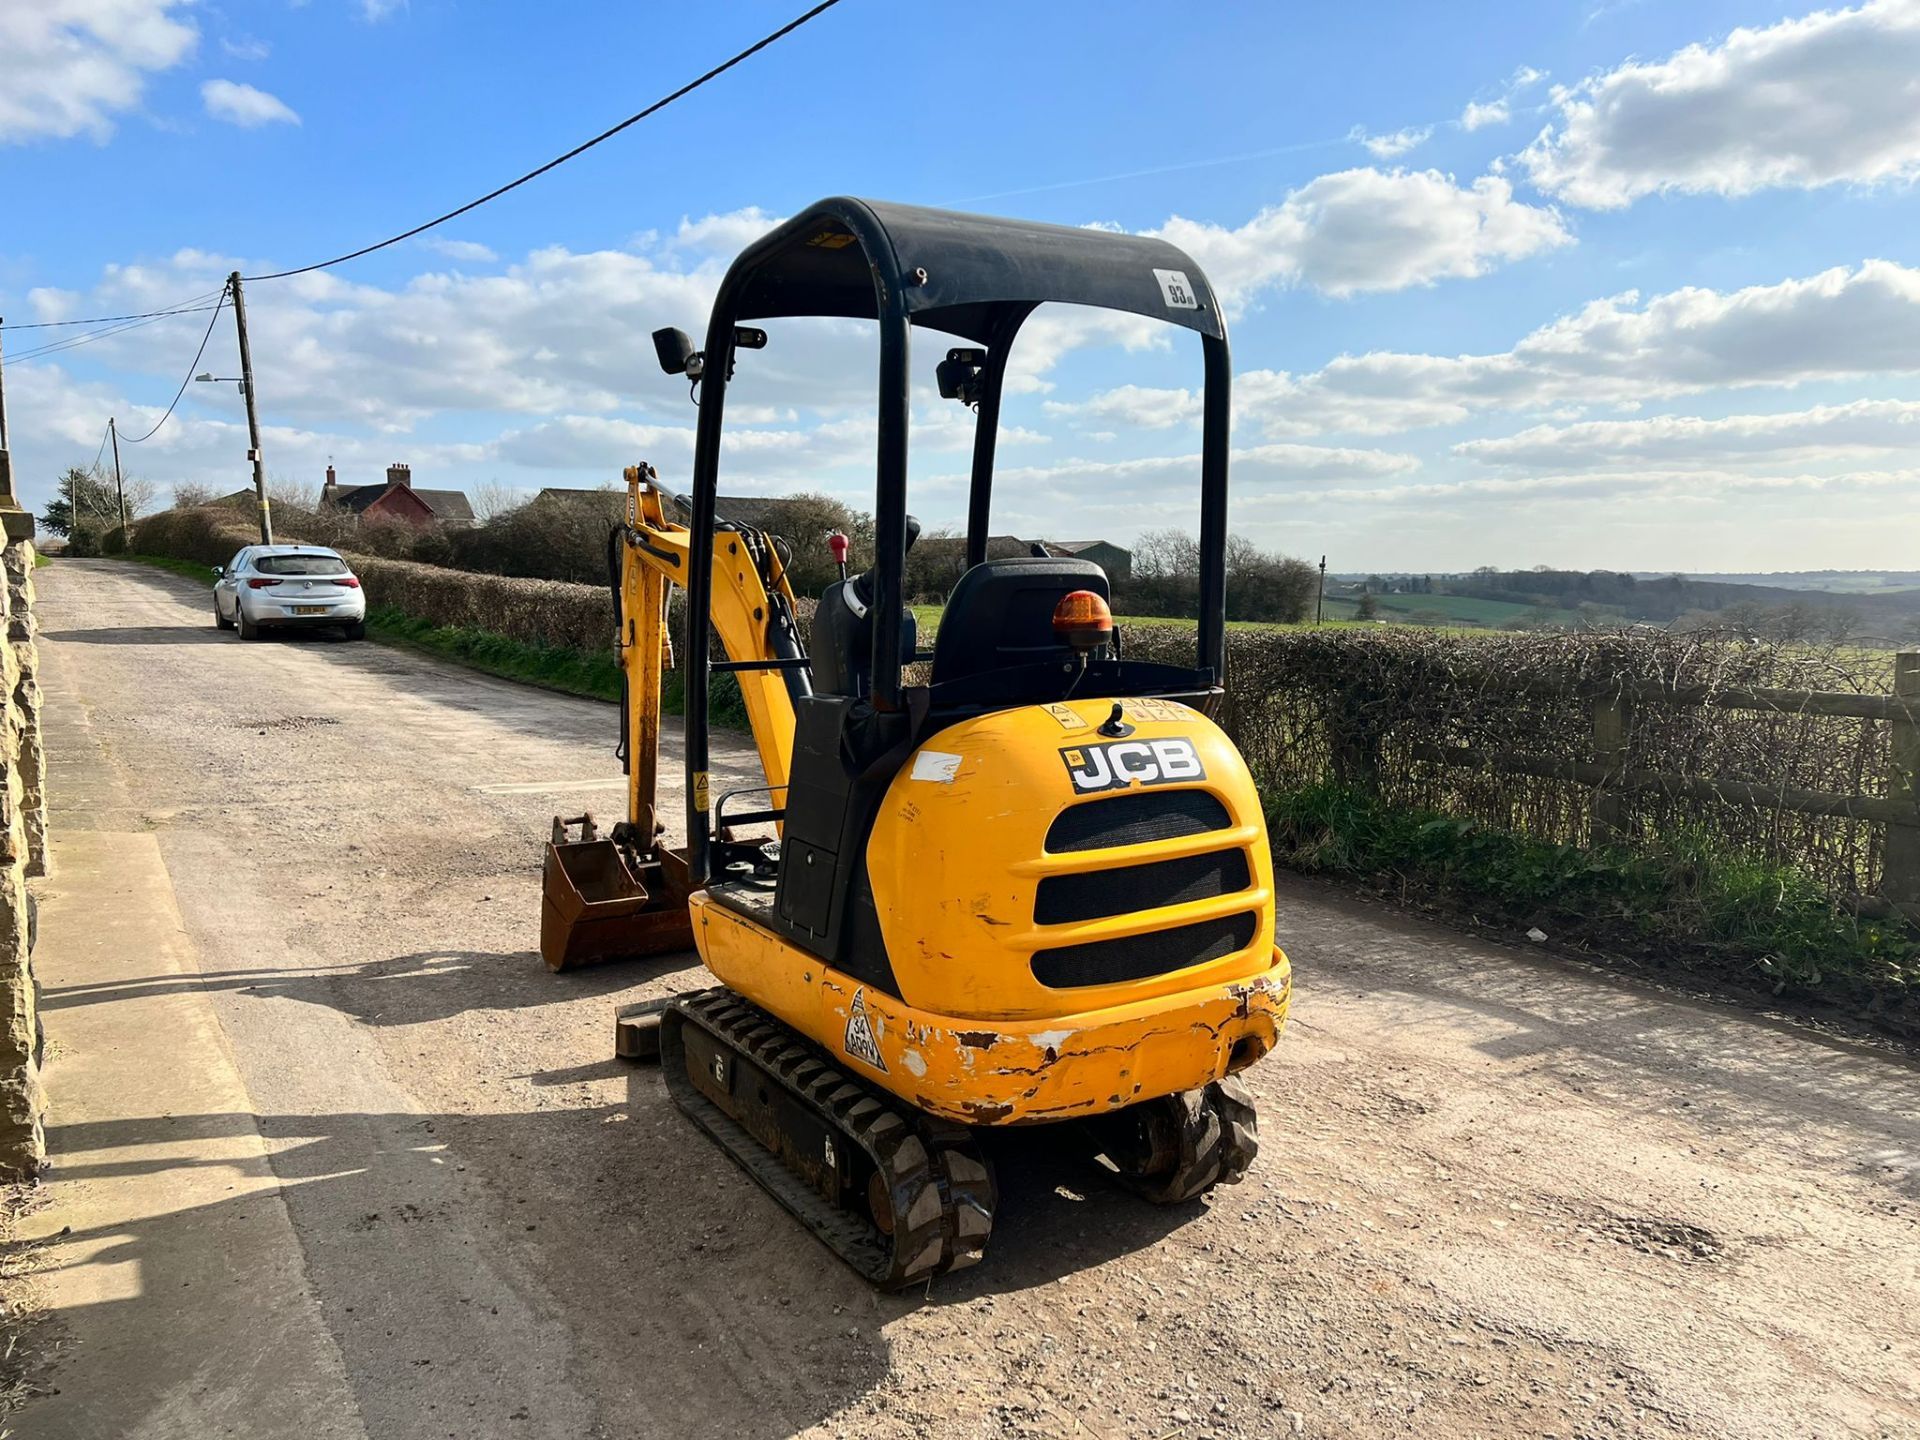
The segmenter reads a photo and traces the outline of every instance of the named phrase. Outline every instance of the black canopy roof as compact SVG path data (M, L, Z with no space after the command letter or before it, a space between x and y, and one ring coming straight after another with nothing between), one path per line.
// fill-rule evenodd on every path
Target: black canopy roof
M1157 318L1218 339L1225 334L1216 297L1198 265L1175 245L1153 238L835 196L814 204L748 248L734 263L725 289L735 291L735 318L742 320L798 315L876 318L885 310L905 313L915 323L979 342L989 342L1003 319L1049 301L1120 310Z

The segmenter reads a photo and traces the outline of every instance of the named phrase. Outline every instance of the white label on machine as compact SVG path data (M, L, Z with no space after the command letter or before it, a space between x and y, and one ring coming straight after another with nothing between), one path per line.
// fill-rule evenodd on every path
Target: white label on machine
M921 751L915 757L909 778L916 781L929 781L942 784L952 784L963 761L962 755L931 751Z
M850 1057L861 1060L883 1072L887 1071L864 999L864 989L856 989L851 1005L843 1042L844 1049Z
M1153 273L1162 291L1166 305L1170 308L1199 309L1200 305L1185 271L1156 269Z

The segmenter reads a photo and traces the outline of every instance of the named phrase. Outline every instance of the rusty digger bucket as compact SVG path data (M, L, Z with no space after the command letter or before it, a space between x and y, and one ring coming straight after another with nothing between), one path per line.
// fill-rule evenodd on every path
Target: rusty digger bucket
M552 837L545 851L541 921L541 955L550 970L560 971L611 961L693 950L694 946L688 903L688 873L684 856L657 844L649 851L636 853L628 843L599 836L591 814L569 819L554 817ZM577 839L569 833L576 825L581 833Z

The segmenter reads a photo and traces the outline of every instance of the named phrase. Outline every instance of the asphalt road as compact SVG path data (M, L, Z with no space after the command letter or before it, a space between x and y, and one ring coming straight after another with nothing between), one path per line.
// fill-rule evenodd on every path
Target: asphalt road
M702 983L691 959L553 977L536 957L540 841L555 810L619 811L612 708L508 685L390 649L311 638L247 644L213 628L205 592L172 576L109 562L58 561L39 580L58 831L152 836L185 934L182 961L111 983L48 986L46 1023L56 1044L91 1012L179 989L203 997L217 1024L175 1047L180 1067L232 1066L239 1087L213 1112L170 1117L168 1165L235 1166L236 1198L127 1220L120 1255L136 1278L117 1315L133 1337L168 1314L137 1282L143 1243L219 1233L222 1205L285 1208L288 1303L306 1307L332 1389L313 1430L233 1430L410 1437L711 1436L1920 1436L1920 1074L1899 1057L1728 1007L1693 1003L1552 958L1470 939L1290 883L1281 894L1280 933L1298 968L1296 1017L1279 1050L1249 1076L1261 1104L1263 1155L1246 1183L1188 1208L1155 1211L1108 1187L1036 1132L993 1140L1003 1199L988 1262L921 1295L879 1297L838 1265L669 1107L655 1074L610 1059L617 1004ZM161 1143L134 1124L63 1123L57 1107L50 1141L67 1173L85 1173L90 1152ZM172 1378L124 1366L112 1381L124 1414L157 1413ZM248 1170L221 1145L258 1133L267 1167Z

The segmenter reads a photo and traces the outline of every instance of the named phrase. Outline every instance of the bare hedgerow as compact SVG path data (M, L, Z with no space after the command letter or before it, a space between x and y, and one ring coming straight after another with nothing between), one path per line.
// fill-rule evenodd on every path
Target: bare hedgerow
M1409 627L1233 630L1228 633L1227 692L1218 717L1269 794L1335 781L1371 787L1392 807L1441 812L1556 843L1583 844L1591 839L1592 791L1580 783L1460 768L1427 759L1431 749L1451 747L1563 760L1594 759L1594 704L1643 681L1715 691L1764 688L1886 694L1891 674L1886 653L1765 640L1713 631L1669 632L1647 628L1463 636ZM1890 732L1886 721L1642 701L1632 707L1623 764L1631 769L1845 794L1884 794ZM602 651L612 642L612 610L606 585L520 579L356 554L344 546L366 585L369 601L441 625L487 630L530 644ZM1721 847L1796 866L1842 898L1869 895L1878 879L1883 826L1642 792L1625 800L1625 840L1651 842L1686 831ZM241 514L217 508L163 512L138 522L135 549L219 565L253 538ZM1127 656L1191 664L1195 645L1191 627L1128 625L1121 635ZM676 604L673 625L677 652L684 654L684 624ZM802 637L809 635L813 601L800 600Z
M1886 694L1891 679L1887 654L1703 632L1678 634L1642 627L1569 633L1456 635L1408 627L1229 631L1227 697L1221 716L1265 790L1280 791L1332 781L1372 788L1391 807L1442 812L1559 844L1590 841L1592 789L1584 784L1446 765L1424 757L1431 749L1452 747L1557 760L1594 760L1594 704L1644 681L1716 691L1768 688ZM1631 707L1624 768L1846 794L1884 794L1889 738L1887 721L1786 712L1756 712L1643 700ZM1878 879L1883 826L1643 792L1625 801L1625 839L1649 842L1685 830L1723 847L1795 865L1841 896L1868 895ZM1192 662L1193 632L1182 627L1128 627L1123 638L1130 656Z

